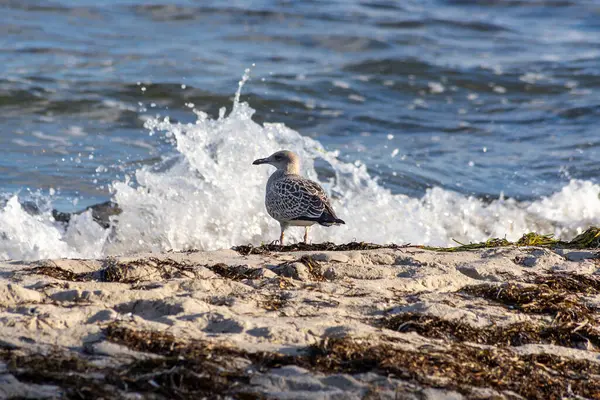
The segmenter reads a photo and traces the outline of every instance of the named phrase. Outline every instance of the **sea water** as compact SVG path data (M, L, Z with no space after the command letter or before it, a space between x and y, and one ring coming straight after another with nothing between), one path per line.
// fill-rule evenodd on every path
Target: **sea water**
M263 188L273 167L251 165L252 161L284 148L300 154L303 174L322 183L345 226L312 228L311 241L359 241L446 245L504 237L512 241L530 230L567 239L600 220L597 120L600 94L600 19L594 2L377 1L319 2L238 2L234 5L207 6L191 1L57 1L50 3L32 0L1 4L0 77L0 259L98 257L147 251L224 248L239 244L271 242L279 236L279 225L265 213ZM108 199L118 203L123 213L111 217L108 229L98 224L89 211L74 215L68 224L56 221L52 211L77 212ZM301 240L302 228L290 228L289 241ZM237 79L250 67L242 80L243 91L234 96Z

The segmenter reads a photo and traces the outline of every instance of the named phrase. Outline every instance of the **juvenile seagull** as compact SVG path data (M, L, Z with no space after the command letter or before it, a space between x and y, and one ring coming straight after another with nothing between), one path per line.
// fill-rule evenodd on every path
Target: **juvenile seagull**
M299 158L295 153L285 150L276 152L267 158L254 160L253 165L266 164L274 165L277 169L269 178L266 187L265 205L270 216L279 221L281 229L280 245L283 245L285 229L289 226L305 226L304 242L307 243L309 227L316 223L326 226L346 223L337 217L329 202L326 194L319 184L299 175Z

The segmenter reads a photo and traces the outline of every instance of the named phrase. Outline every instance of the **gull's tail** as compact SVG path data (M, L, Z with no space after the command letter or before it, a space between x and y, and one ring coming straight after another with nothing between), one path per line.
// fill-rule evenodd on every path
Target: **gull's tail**
M327 226L345 224L345 221L329 214L324 213L317 221L320 225Z

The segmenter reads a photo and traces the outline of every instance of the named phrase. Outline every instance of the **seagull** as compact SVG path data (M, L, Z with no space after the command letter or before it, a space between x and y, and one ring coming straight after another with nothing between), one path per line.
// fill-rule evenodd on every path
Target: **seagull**
M307 243L309 227L317 223L324 226L344 224L346 223L337 217L322 187L317 183L301 176L299 168L299 157L291 151L283 150L277 152L266 158L255 160L252 165L269 164L277 168L267 181L265 203L268 214L280 223L281 231L279 243L283 245L285 229L289 226L305 226L304 243Z

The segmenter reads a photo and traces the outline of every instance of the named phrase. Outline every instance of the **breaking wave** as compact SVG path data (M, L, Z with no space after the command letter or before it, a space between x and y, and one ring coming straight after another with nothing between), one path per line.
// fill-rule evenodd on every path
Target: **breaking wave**
M239 89L229 115L224 108L216 120L195 109L197 120L192 124L173 123L167 118L148 120L145 125L151 134L163 134L173 139L174 153L158 165L139 168L134 176L112 183L113 201L119 204L122 214L111 217L110 227L106 229L94 221L91 210L71 217L70 223L56 221L48 205L33 213L19 201L18 194L9 197L0 211L0 259L33 259L67 257L94 257L152 251L227 248L238 244L270 242L279 236L279 225L267 215L264 206L264 187L272 167L252 165L252 161L282 149L294 150L303 159L302 171L308 178L319 180L330 194L337 213L347 224L337 227L316 227L311 230L311 240L342 242L354 240L382 243L406 243L436 245L485 240L491 237L503 237L516 241L524 232L535 231L569 239L592 224L600 224L600 186L589 181L572 180L558 192L531 202L521 202L500 197L490 202L437 187L429 189L421 199L392 193L379 184L360 161L349 163L340 161L337 151L327 151L319 142L278 123L258 124L252 120L254 111L249 104L239 101ZM287 240L301 240L302 228L290 228ZM247 73L240 83L240 90L247 77Z

